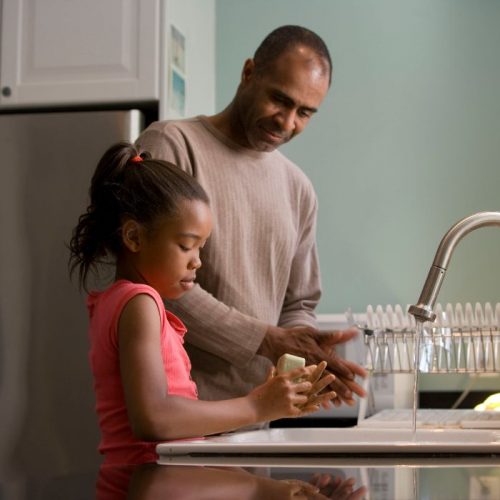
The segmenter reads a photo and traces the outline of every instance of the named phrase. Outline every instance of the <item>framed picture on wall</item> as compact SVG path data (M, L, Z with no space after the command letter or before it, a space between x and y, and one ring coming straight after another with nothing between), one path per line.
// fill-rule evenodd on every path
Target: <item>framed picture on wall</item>
M186 78L185 74L186 64L185 56L186 52L185 47L185 37L175 26L171 25L170 36L169 79L169 110L172 118L185 117L186 87Z

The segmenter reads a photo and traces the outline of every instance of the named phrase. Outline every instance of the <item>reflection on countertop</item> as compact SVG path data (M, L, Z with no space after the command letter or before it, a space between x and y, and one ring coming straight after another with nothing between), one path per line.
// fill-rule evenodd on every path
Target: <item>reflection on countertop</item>
M157 465L149 464L134 468L120 467L102 467L99 475L96 499L101 500L117 500L121 499L140 500L150 500L162 498L170 498L178 500L199 499L235 500L292 499L312 499L323 500L332 498L358 500L365 498L366 488L357 486L355 478L345 476L341 470L319 473L311 471L304 477L298 478L291 472L279 477L274 477L268 468L250 468L223 466Z
M286 457L210 456L183 456L163 458L163 463L134 466L111 466L61 477L20 479L13 481L0 481L0 496L1 500L48 499L69 498L76 500L95 498L99 500L139 500L162 499L189 500L279 500L283 499L390 500L420 500L427 499L454 500L491 500L500 498L500 459L496 456L363 456L346 455L310 457L290 456Z

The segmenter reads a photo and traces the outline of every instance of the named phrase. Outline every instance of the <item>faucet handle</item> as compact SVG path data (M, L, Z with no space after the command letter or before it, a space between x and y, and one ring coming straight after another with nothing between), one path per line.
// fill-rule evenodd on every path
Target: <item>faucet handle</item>
M428 321L432 322L435 320L436 316L432 309L429 305L421 303L417 305L411 305L407 311L414 316L417 321L422 323Z

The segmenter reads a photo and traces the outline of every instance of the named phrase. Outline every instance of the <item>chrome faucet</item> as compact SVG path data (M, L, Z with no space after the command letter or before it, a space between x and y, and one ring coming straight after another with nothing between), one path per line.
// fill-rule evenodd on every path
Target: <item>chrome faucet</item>
M462 219L449 229L443 238L440 243L433 262L428 274L417 305L413 305L409 307L408 312L413 315L418 322L434 321L436 317L433 309L449 263L452 254L457 244L465 235L474 230L486 226L500 226L500 212L478 212Z

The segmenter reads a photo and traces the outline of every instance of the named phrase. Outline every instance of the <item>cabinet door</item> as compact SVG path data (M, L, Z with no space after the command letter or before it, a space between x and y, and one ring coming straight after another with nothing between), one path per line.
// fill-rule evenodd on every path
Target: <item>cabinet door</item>
M1 33L0 102L1 107L43 106L52 104L65 105L91 103L114 103L126 101L140 101L158 99L158 78L160 6L157 0L3 0Z

